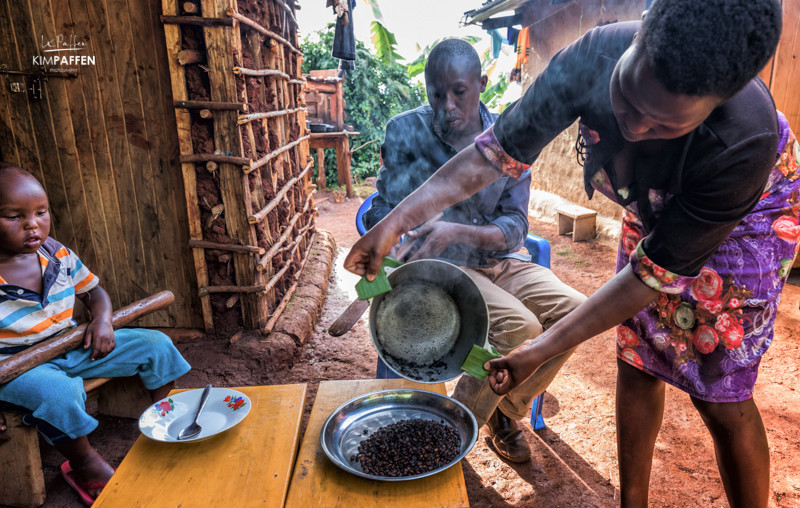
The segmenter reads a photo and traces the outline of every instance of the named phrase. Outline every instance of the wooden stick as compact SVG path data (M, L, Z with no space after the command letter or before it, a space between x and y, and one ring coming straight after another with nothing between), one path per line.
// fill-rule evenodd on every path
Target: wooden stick
M213 161L219 163L225 163L241 165L245 168L249 166L252 162L249 158L230 156L218 154L190 154L186 155L180 155L180 162L200 162Z
M311 237L302 261L296 273L295 281L283 297L280 303L273 312L262 333L265 335L269 335L272 331L277 321L290 301L295 291L299 284L299 278L308 258L316 233L313 233Z
M196 14L200 11L198 5L192 2L184 2L182 6L183 6L183 11L188 14Z
M32 368L74 349L82 344L88 323L84 323L80 326L63 331L27 349L0 361L0 384L6 383ZM162 309L174 302L174 295L169 291L164 291L135 302L116 311L111 315L112 325L116 328L124 326L145 315Z
M313 165L313 162L309 162L300 174L288 181L276 195L265 207L249 217L248 220L251 224L257 223L264 219L268 213L280 203L283 197L296 182L303 178Z
M238 302L240 298L238 294L234 294L226 300L225 305L225 307L229 309L234 307Z
M206 61L206 54L202 51L190 49L183 49L178 52L176 57L179 64L183 66L197 63L201 63Z
M237 342L242 338L244 334L244 330L241 329L234 333L229 340L229 344L233 344Z
M265 249L261 247L232 244L223 244L202 240L189 240L189 246L193 248L202 248L223 250L255 254L263 255L265 253Z
M288 83L303 85L307 84L307 81L304 79L289 79Z
M314 222L312 219L307 225L300 229L297 235L292 241L292 242L282 247L273 253L273 257L277 256L284 252L289 250L293 250L313 224ZM260 265L258 265L257 269L260 269Z
M286 228L286 230L273 245L262 257L255 268L259 271L263 271L279 249L283 246L283 244L289 236L295 224L302 214L307 211L313 194L310 193L307 197L305 203L304 208L293 216Z
M257 292L261 293L266 292L265 285L244 286L204 286L199 288L198 293L200 297L213 293L224 293L228 292L233 293L253 293Z
M237 20L244 25L248 26L269 37L280 42L293 52L302 55L302 52L296 48L287 40L273 32L265 28L256 22L239 13L234 11L230 6L226 10L226 14L232 18Z
M277 149L258 160L253 162L245 171L246 174L262 166L268 162L273 158L288 150L297 145L303 141L308 139L312 136L308 134L278 149Z
M251 69L238 66L234 66L233 69L234 74L246 75L251 76L275 76L280 77L284 79L290 79L289 75L279 70L273 69Z
M233 26L233 19L190 16L169 16L161 15L160 18L163 24L182 24L204 26L208 27L211 26Z
M295 113L306 110L306 108L300 107L298 108L281 110L277 111L248 113L243 115L238 116L237 124L240 125L256 120L281 116Z
M289 17L289 18L293 23L295 27L299 26L294 14L292 10L281 0L275 0L275 4L276 3L286 12Z
M247 104L242 103L226 102L202 101L178 100L172 102L175 108L199 109L218 110L227 110L246 111L249 109Z

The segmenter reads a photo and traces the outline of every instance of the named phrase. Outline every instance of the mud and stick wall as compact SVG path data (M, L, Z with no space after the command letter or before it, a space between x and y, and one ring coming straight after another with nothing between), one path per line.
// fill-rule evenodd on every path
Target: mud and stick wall
M297 28L290 5L279 1L200 1L186 13L187 2L164 1L164 19L175 104L187 106L176 110L191 236L205 326L227 337L239 329L259 329L267 333L290 298L313 236L315 212L312 200L304 106L302 96L301 53L296 49Z
M557 51L566 46L596 26L613 22L640 19L647 0L605 0L601 2L575 2L550 5L549 0L536 0L526 6L523 16L523 25L530 27L531 52L528 62L523 68L522 81L523 89L527 89ZM621 217L621 208L597 192L590 201L586 194L583 181L583 167L578 163L575 147L578 131L576 123L556 137L542 152L532 167L532 189L546 191L593 210L607 217Z

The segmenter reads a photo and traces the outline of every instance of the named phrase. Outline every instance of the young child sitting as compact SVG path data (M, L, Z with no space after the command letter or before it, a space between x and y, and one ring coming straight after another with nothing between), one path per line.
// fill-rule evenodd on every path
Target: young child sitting
M0 384L0 409L17 409L26 413L23 421L34 424L47 441L68 459L61 468L65 480L80 494L83 501L90 505L115 471L89 443L87 436L99 423L85 411L84 378L139 376L155 402L164 398L174 386L174 380L191 369L167 336L159 332L140 329L113 329L111 322L112 305L108 294L100 287L98 278L83 265L77 255L48 236L50 229L50 216L48 198L42 185L27 171L7 163L0 163L0 359L25 349L75 324L72 318L76 294L92 313L82 346L31 369L6 384ZM0 431L6 430L6 424L0 412Z

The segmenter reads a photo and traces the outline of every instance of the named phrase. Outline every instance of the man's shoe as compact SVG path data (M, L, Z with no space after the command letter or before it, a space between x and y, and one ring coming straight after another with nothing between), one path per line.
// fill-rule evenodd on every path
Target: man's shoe
M517 426L516 422L505 415L498 409L496 409L487 423L487 427L489 436L487 440L498 455L511 462L518 463L526 462L530 459L531 453L529 445L522 432Z

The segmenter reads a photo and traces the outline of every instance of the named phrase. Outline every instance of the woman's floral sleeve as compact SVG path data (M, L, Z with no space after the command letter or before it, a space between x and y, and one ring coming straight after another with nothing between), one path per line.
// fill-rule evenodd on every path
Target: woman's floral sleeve
M508 155L498 141L491 126L485 131L475 138L475 146L488 161L495 167L507 175L513 178L517 178L531 166L518 161Z
M645 253L642 244L644 243L642 239L630 257L630 263L635 275L639 278L648 286L657 291L672 294L680 294L696 280L698 276L682 276L663 268L652 261Z

